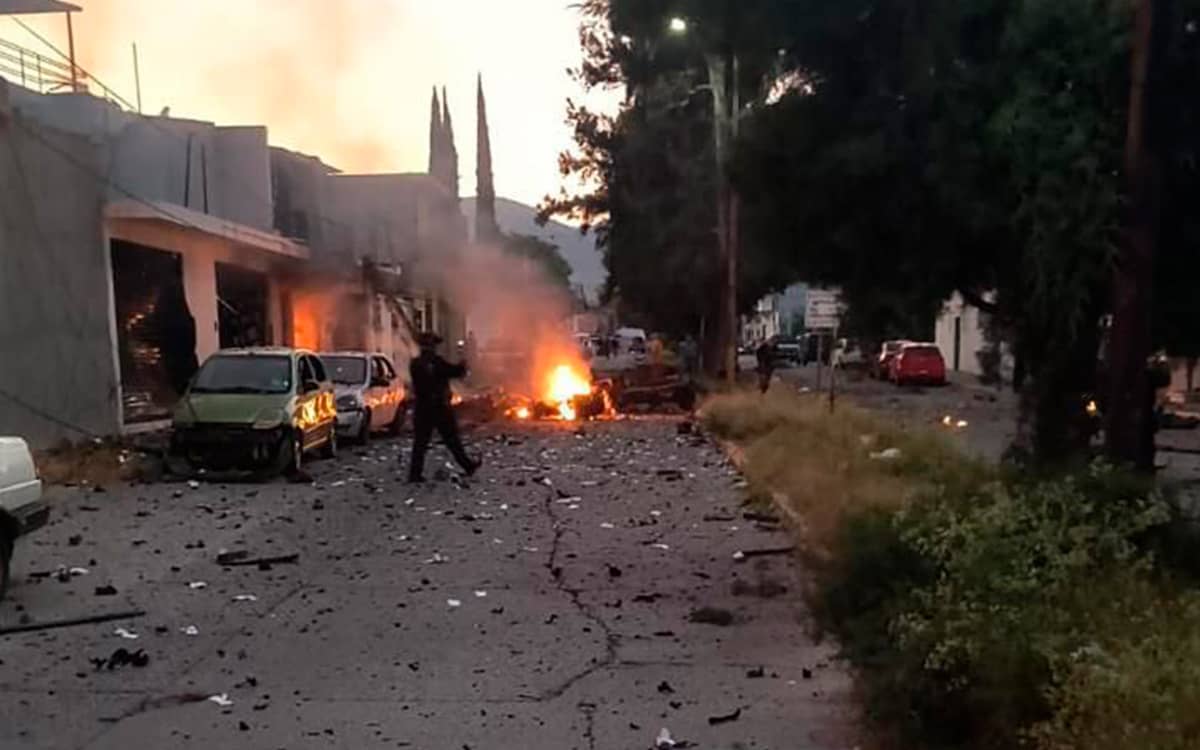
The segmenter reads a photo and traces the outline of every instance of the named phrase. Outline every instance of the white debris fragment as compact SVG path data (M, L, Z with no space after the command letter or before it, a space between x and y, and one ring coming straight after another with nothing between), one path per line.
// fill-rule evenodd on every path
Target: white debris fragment
M604 522L600 524L601 528L608 529L615 529L615 525L609 522Z
M447 562L448 558L438 553L436 551L432 557L424 561L425 564L443 564Z
M649 546L657 549L666 550L670 549L669 545L662 543L656 543Z
M657 737L655 745L655 750L670 750L676 746L676 742L672 738L671 734L667 728L662 728Z
M733 559L739 561L744 560L746 556L744 552L739 550L733 554Z
M200 488L200 483L196 480L188 480L188 487L194 490Z
M195 636L199 635L199 631L197 627L193 625L188 625L188 626L181 628L180 631L182 633L189 636Z
M493 540L492 540L494 544L503 544L503 541L499 538L493 538Z
M959 419L956 423L956 427L961 429L968 427L968 421Z
M410 506L414 504L415 500L416 499L411 497L405 500L405 505Z
M135 640L140 637L138 634L121 627L114 630L114 634L124 639L131 640Z
M233 601L238 602L256 602L258 598L256 595L250 594L240 594L233 597Z
M203 589L207 587L207 583L203 581L194 581L189 583L188 582L188 587L193 590L198 590Z
M887 461L899 459L902 455L901 449L893 447L880 451L871 453L869 457L873 460L883 460Z
M451 608L457 608L461 606L461 601L456 599L447 599L447 605Z
M229 698L227 694L211 695L207 700L221 707L228 707L233 705L233 701Z
M560 504L577 504L581 502L583 498L578 496L570 496L572 497L562 498L558 499L556 502Z
M651 510L650 513L652 516L659 517L662 515L662 512L658 510Z
M82 567L71 567L68 571L71 576L81 576L89 574L89 569Z
M526 546L528 547L523 547L523 550L527 552L534 553L538 552L540 550L536 547L532 547Z
M339 480L331 483L329 486L331 487L341 487L346 484L346 480Z
M475 590L474 595L478 598L487 598L488 592L484 590Z

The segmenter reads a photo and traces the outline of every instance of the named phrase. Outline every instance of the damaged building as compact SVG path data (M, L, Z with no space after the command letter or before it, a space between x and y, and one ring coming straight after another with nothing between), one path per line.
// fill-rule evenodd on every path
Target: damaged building
M224 346L279 345L378 351L404 361L417 331L432 330L453 341L463 335L462 316L445 303L438 287L437 260L457 252L467 236L455 186L444 174L347 175L315 158L270 146L266 127L226 127L207 122L137 114L82 91L44 94L0 80L0 274L0 423L5 434L20 434L36 445L161 427L200 361Z

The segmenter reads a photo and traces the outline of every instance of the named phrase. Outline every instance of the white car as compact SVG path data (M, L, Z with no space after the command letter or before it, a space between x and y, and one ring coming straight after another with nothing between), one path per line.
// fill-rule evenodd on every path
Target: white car
M49 517L49 508L42 499L42 483L37 474L28 445L23 439L14 437L0 437L0 599L4 596L9 581L11 560L16 539L44 525Z
M403 426L407 404L408 389L389 358L383 355L361 352L328 352L319 355L335 388L337 415L337 430L340 435L362 442L368 441L372 433L385 429L397 435Z

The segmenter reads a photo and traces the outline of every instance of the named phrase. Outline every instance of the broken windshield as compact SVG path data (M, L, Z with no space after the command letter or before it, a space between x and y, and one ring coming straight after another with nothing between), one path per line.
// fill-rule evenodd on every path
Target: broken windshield
M286 356L214 356L205 363L198 373L191 389L192 393L235 393L258 394L280 394L289 392L291 388L291 358Z

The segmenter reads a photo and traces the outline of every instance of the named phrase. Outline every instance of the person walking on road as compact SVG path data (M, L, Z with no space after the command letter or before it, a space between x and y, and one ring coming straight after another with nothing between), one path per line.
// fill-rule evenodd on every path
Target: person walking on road
M756 349L757 368L759 389L762 394L766 394L769 388L774 369L774 347L767 339Z
M425 456L434 430L436 429L446 447L468 476L474 475L482 463L468 457L462 443L456 418L451 405L450 380L464 378L468 369L465 363L452 364L440 356L436 350L442 339L434 333L424 333L419 338L420 354L410 362L410 374L414 397L413 446L408 480L414 483L422 482Z

